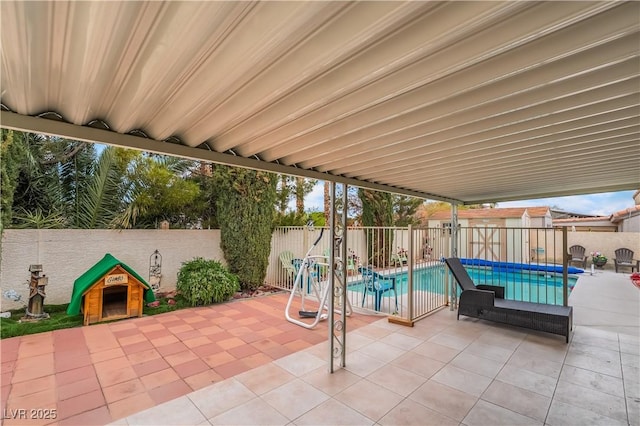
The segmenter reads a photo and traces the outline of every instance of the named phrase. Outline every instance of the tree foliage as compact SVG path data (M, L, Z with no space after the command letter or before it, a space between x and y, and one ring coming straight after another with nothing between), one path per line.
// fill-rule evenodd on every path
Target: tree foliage
M195 162L164 156L142 154L138 151L107 147L98 152L93 144L34 134L2 130L2 220L4 225L9 227L66 228L79 228L86 229L119 227L128 228L146 228L156 226L161 220L168 219L175 225L185 227L188 223L202 219L208 201L200 197L200 186L190 175Z
M127 201L125 209L117 217L115 223L122 228L156 228L161 221L166 220L179 227L184 228L189 223L196 221L199 217L199 212L204 208L200 195L200 187L198 182L186 178L186 173L194 166L193 162L174 158L144 155L138 152L130 164L128 176Z
M238 276L242 290L251 291L263 284L268 264L276 197L277 175L265 172L224 166L214 166L214 178L220 189L216 204L221 234L221 245L230 271Z
M22 165L23 167L22 159L25 155L25 148L19 139L19 135L14 135L14 131L1 129L0 152L0 221L1 219L0 229L10 223L13 215L13 207L14 193L18 184L18 180Z
M425 202L421 199L408 196L396 195L393 197L394 209L394 225L405 227L409 225L414 225L419 224L419 219L416 215L418 208Z
M358 193L362 204L362 226L388 227L393 226L393 196L389 193L376 191L365 189L359 189ZM367 240L371 242L368 246L369 253L368 254L369 262L376 266L383 267L387 265L390 259L392 251L392 244L391 231L387 229L381 231L367 230L368 236Z

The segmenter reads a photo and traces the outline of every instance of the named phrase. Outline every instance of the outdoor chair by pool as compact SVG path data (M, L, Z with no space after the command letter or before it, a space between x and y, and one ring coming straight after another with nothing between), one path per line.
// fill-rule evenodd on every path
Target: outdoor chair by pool
M292 262L294 258L294 254L290 251L287 250L280 253L279 258L285 271L286 271L288 277L295 278L297 271Z
M397 253L394 253L391 255L390 262L392 266L396 266L402 267L402 266L407 264L408 262L407 253L406 255L406 250L403 249L399 247Z
M565 336L568 344L570 332L572 328L572 306L562 306L510 300L504 299L504 291L502 287L486 285L475 285L468 273L458 258L447 258L445 262L462 290L458 303L458 319L460 315L513 325Z
M575 263L580 265L585 269L587 265L587 257L585 253L586 249L580 245L574 245L569 248L570 259L569 257L569 265Z
M363 285L364 283L362 306L364 305L368 291L374 293L374 309L379 312L383 294L393 290L395 298L395 304L396 312L398 309L398 304L396 288L396 281L395 277L386 277L374 271L369 267L358 267L359 271L362 275Z
M356 272L356 266L354 260L354 258L350 256L347 256L347 263L346 270L347 274L354 273ZM330 250L331 249L327 248L323 251L324 256L327 260L326 259L327 263L330 256Z
M640 260L633 259L634 255L633 251L627 248L620 248L614 251L615 255L614 261L616 274L620 268L630 268L633 274L634 270L640 272Z

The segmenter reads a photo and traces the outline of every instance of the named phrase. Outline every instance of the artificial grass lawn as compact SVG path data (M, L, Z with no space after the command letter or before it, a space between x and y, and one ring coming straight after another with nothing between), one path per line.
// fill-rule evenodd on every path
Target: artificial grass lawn
M57 305L44 305L44 311L50 315L49 319L31 322L18 322L26 314L24 309L10 311L12 314L11 318L0 318L0 339L44 332L73 327L82 326L83 322L83 315L70 316L65 313L69 304ZM154 315L186 308L191 307L187 301L178 294L174 299L176 303L170 306L165 298L159 299L160 305L155 308L150 308L145 305L143 311L143 315Z

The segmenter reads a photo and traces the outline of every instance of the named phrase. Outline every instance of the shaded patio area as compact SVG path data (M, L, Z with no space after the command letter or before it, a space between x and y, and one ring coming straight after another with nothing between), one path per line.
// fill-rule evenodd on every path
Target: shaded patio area
M633 286L628 275L599 270L594 277L585 273L572 293L569 301L574 308L574 332L569 346L562 337L467 318L456 321L454 312L444 309L409 328L388 323L384 318L355 315L349 322L347 368L328 375L325 325L309 331L286 322L283 317L284 294L132 320L2 341L3 397L7 408L58 408L58 424L115 424L119 425L204 424L383 424L450 424L454 425L521 424L573 425L577 424L638 425L640 416L640 290ZM24 420L5 420L5 424L25 424Z

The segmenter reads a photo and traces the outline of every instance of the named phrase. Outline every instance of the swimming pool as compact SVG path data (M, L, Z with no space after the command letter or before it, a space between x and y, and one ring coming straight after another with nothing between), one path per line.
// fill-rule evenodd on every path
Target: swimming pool
M531 271L512 272L508 271L494 271L490 268L466 266L467 271L476 284L486 284L497 285L505 287L505 299L563 305L563 289L562 276L554 273ZM414 270L413 287L415 291L426 291L444 295L447 281L455 285L460 294L459 287L444 265L439 265ZM407 271L382 275L396 279L396 288L399 296L407 293ZM363 282L354 282L349 284L349 290L363 292ZM569 275L568 280L569 292L575 285L577 277Z

